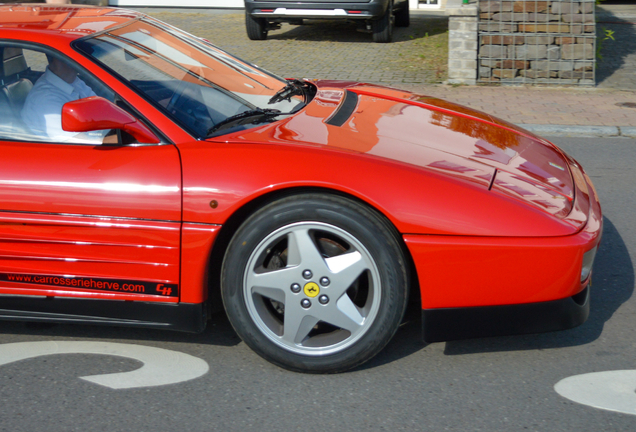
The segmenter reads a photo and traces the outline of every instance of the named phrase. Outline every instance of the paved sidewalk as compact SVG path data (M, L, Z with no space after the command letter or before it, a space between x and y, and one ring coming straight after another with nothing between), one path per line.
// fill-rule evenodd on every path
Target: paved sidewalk
M552 128L527 128L540 133L553 135L610 136L625 136L636 137L636 91L630 90L625 91L610 89L576 89L537 87L506 87L464 86L456 87L439 85L437 86L401 86L407 89L438 97L480 110L519 125L548 125ZM579 126L578 131L564 126Z
M341 79L377 83L442 98L486 112L516 124L527 125L529 129L545 135L616 136L636 137L636 35L636 5L620 11L609 6L602 16L609 26L616 28L617 42L604 45L604 57L613 59L598 67L602 80L596 88L453 86L433 84L440 75L439 64L431 68L431 60L409 57L425 37L436 37L436 43L444 43L445 30L439 25L447 18L425 14L413 14L410 28L397 28L395 34L395 42L390 44L373 44L369 35L356 32L354 27L338 21L300 26L283 25L282 29L271 32L267 41L249 41L245 35L243 10L162 9L140 8L144 12L211 41L229 52L285 77Z

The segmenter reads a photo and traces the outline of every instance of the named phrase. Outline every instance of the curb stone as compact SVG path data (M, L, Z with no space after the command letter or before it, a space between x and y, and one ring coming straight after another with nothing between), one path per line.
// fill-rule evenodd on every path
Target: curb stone
M632 138L636 138L636 127L622 127L620 128L621 132L621 136Z

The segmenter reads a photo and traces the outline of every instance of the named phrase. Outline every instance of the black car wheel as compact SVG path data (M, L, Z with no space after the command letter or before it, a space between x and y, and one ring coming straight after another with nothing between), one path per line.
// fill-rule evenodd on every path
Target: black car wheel
M381 17L377 19L372 21L372 28L373 38L374 42L381 43L386 43L391 42L392 38L393 28L393 19L392 6L390 3L385 12Z
M398 27L408 27L410 24L410 13L409 11L408 2L404 2L406 3L406 5L395 13L395 26Z
M250 13L246 11L245 16L245 20L247 35L250 40L266 40L267 36L267 21L263 18L257 18L253 17Z
M308 194L283 198L264 207L247 219L232 238L222 265L221 286L224 305L233 327L246 344L265 359L290 370L318 373L334 373L352 368L370 359L384 347L398 328L406 307L408 280L403 250L394 228L380 215L365 206L344 198L323 194Z

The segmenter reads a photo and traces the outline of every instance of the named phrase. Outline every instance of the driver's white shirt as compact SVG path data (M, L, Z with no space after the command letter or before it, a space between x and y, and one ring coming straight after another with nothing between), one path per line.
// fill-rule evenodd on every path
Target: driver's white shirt
M96 95L90 87L77 77L70 85L47 68L45 72L37 81L27 97L21 115L22 119L32 133L43 138L48 141L67 142L75 141L84 142L91 141L100 142L104 134L100 132L96 134L82 134L82 139L77 139L78 133L63 131L61 124L61 112L64 104L71 101Z

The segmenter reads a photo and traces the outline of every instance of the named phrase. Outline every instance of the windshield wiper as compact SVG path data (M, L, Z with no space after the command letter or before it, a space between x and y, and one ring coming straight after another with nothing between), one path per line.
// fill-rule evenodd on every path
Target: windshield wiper
M299 95L303 96L305 102L307 102L307 97L309 84L303 81L296 79L289 79L287 85L281 89L269 100L268 104L271 104L286 100L291 103L291 97L294 96Z
M249 124L262 122L263 121L283 114L280 110L274 109L267 109L255 108L257 109L248 110L227 118L212 126L207 132L207 137L219 130L228 128L237 125Z

